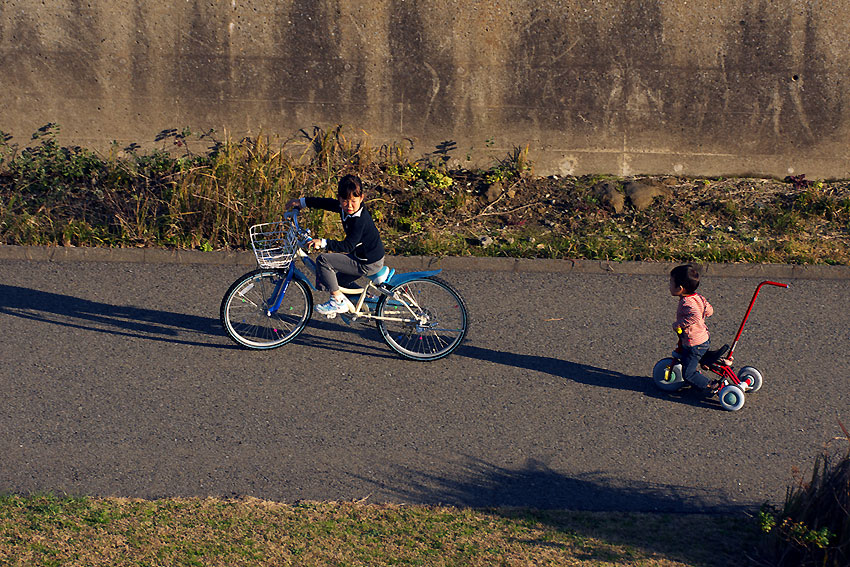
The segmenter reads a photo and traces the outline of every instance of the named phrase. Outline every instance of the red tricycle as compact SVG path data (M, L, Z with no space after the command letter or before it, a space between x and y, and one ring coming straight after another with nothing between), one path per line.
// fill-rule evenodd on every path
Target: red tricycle
M763 385L763 376L755 367L743 366L736 374L732 369L734 351L761 287L765 285L770 285L787 288L788 284L769 281L762 281L757 287L731 347L727 344L718 349L708 351L700 360L701 367L718 375L722 385L717 393L722 407L730 411L740 410L745 402L745 392L757 392ZM665 391L676 391L687 384L682 375L682 365L680 361L679 347L672 352L672 357L664 358L656 363L653 370L653 380L657 387Z

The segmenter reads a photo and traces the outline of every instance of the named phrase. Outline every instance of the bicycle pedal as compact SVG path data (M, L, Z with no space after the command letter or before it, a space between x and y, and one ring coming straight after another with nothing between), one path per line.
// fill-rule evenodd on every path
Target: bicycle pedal
M333 312L331 313L327 313L326 316L328 319L332 319L336 318L337 314L338 313Z

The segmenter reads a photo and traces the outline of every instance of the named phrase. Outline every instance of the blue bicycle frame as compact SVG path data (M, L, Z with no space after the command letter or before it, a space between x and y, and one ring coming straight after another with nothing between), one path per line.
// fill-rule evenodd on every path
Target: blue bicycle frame
M275 313L279 310L288 286L294 277L304 281L314 292L319 290L310 278L309 278L291 262L287 271L286 277L277 284L272 296L277 299L269 310L270 315ZM438 275L443 270L435 270L400 273L396 273L393 269L389 278L383 283L388 288L393 288L416 279ZM376 286L371 282L364 288L339 288L347 295L362 295L357 305L358 312L364 301L366 293L370 287L374 287L378 292L388 295L386 289ZM316 262L306 254L298 253L302 261L314 275L317 271ZM403 305L399 302L398 306Z

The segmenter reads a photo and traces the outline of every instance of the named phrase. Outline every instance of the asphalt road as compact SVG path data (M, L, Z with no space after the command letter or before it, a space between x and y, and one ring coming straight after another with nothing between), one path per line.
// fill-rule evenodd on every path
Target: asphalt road
M0 376L0 492L39 492L151 498L169 496L249 496L274 500L354 500L484 506L717 512L751 507L782 499L796 467L806 474L822 445L839 434L838 417L849 426L850 368L846 280L790 280L791 289L763 288L745 329L735 363L761 368L766 385L734 414L694 393L668 395L655 391L648 376L654 363L672 349L675 305L664 277L644 276L451 271L443 274L467 299L473 323L467 342L449 358L429 364L397 358L374 330L315 318L298 341L268 353L243 350L231 343L218 323L219 300L231 282L247 268L235 266L55 262L0 260L0 324L3 330ZM732 340L759 279L712 277L700 288L716 308L710 324L715 347Z

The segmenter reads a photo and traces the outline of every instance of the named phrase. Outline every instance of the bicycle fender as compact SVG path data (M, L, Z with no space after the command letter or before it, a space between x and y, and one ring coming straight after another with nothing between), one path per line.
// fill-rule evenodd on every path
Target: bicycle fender
M439 269L438 270L414 272L402 273L396 273L390 280L385 283L391 287L395 287L416 279L434 276L440 273L443 270Z

